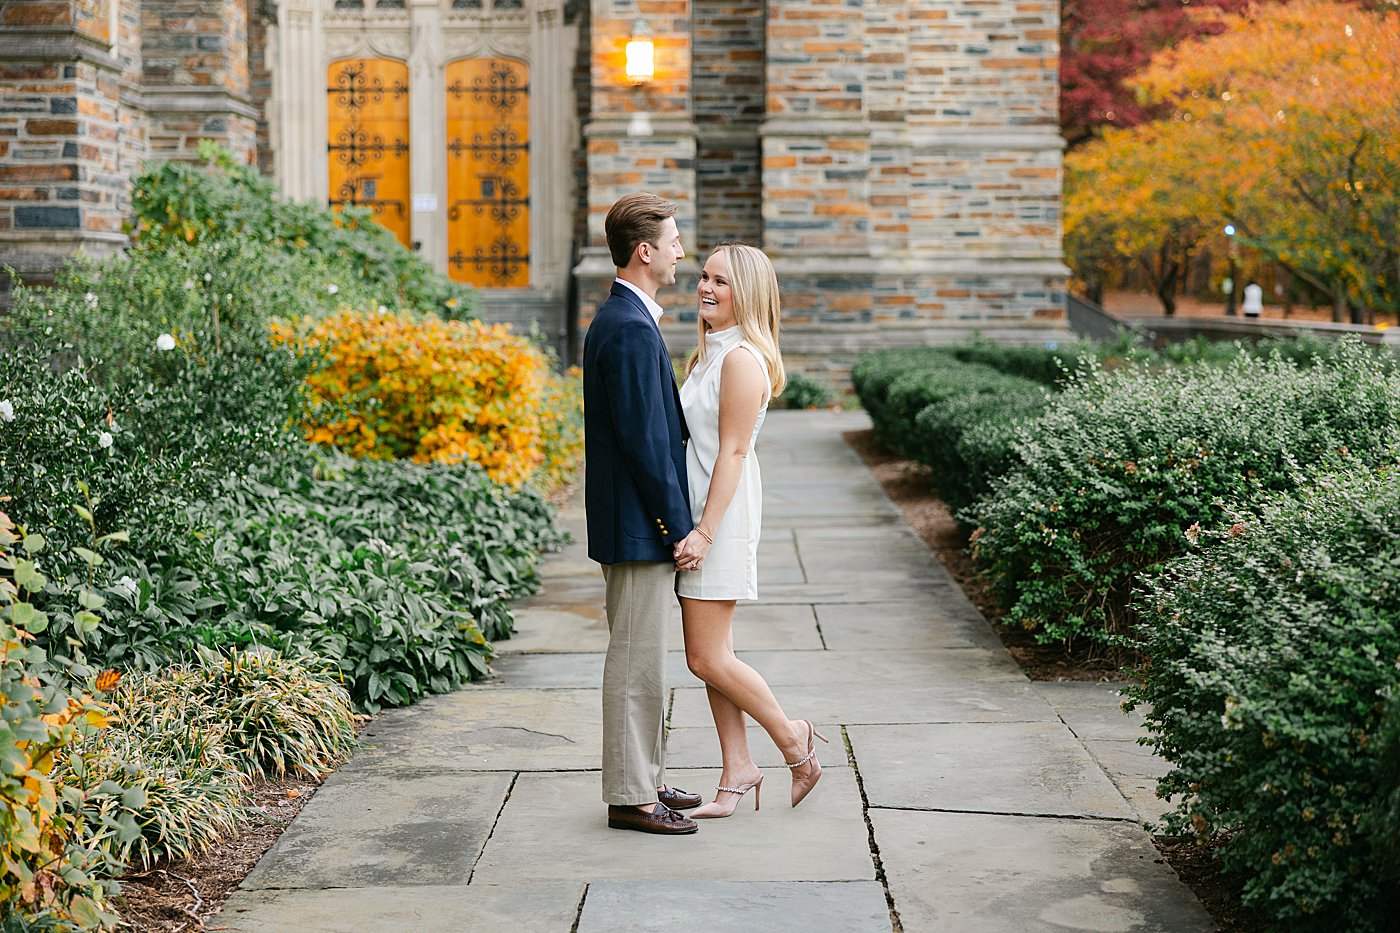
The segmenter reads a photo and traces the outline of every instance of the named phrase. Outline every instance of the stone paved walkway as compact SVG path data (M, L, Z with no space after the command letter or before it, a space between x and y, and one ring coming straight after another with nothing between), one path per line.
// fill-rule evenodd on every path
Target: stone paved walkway
M521 607L517 637L503 644L493 681L378 717L365 733L365 747L320 790L211 925L238 931L704 931L965 931L1207 931L1214 925L1156 851L1138 821L1160 811L1150 789L1161 764L1134 743L1141 724L1120 713L1112 686L1032 683L1022 675L986 624L841 440L841 432L867 425L863 413L772 413L759 445L766 491L760 603L739 606L735 646L767 679L791 716L813 719L834 744L821 747L824 780L799 810L787 807L788 772L757 728L750 743L767 774L765 809L702 825L693 837L665 838L607 829L600 797L600 679L606 639L600 574L577 543L548 562L544 592ZM685 669L678 615L672 630L669 781L706 794L718 777L719 753L702 687ZM565 518L582 540L582 512L570 509Z

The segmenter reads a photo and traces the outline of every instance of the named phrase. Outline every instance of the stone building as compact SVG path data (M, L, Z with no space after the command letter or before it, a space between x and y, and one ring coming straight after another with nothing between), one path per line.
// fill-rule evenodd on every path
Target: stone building
M192 158L199 139L217 139L271 174L289 198L367 205L404 242L451 276L477 286L488 318L535 322L562 342L576 337L612 272L602 240L603 216L617 195L641 188L673 198L692 261L718 241L761 244L775 259L784 289L785 347L817 364L864 346L947 341L977 330L1008 340L1054 339L1064 334L1059 220L1061 144L1056 125L1058 4L1047 0L153 0L8 0L0 6L0 260L37 279L77 249L100 255L124 245L130 176L146 159ZM634 39L653 51L651 74L628 77L625 50ZM691 281L662 297L675 309L692 310ZM680 314L670 326L681 344L692 338Z

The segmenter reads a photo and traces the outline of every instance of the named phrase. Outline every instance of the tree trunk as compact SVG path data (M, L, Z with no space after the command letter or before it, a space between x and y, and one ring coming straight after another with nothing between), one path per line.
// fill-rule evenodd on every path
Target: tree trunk
M1347 317L1348 304L1344 291L1337 289L1333 294L1333 300L1332 321L1335 323L1344 323Z
M1288 268L1280 264L1278 268L1278 275L1282 290L1283 314L1286 319L1292 316L1294 305L1292 274Z
M1174 316L1176 308L1176 284L1181 268L1180 262L1171 255L1170 241L1165 241L1159 249L1157 266L1154 272L1156 294L1161 302L1166 316Z

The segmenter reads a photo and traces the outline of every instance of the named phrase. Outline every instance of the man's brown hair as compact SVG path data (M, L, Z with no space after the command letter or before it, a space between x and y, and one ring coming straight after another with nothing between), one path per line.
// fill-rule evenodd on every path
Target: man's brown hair
M664 220L675 215L678 209L676 204L653 194L645 192L636 192L620 198L609 211L605 221L605 234L613 262L619 268L627 268L638 245L644 242L657 246Z

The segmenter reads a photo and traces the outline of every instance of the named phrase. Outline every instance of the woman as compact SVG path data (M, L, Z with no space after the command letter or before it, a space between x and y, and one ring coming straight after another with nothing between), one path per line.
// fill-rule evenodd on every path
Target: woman
M677 590L681 605L687 660L691 672L704 681L722 749L723 768L715 800L688 814L693 820L731 816L743 795L753 789L758 810L762 775L747 747L745 713L759 723L782 752L792 775L792 807L798 805L820 779L821 767L815 756L814 738L823 739L808 720L789 720L762 677L733 653L732 622L737 599L757 599L757 553L761 520L761 483L759 465L752 449L770 399L782 391L786 380L778 347L779 293L775 272L766 254L753 247L735 244L719 246L706 262L699 281L699 343L687 366L688 377L679 394L691 434L687 449L687 467L695 529L676 546Z

